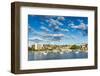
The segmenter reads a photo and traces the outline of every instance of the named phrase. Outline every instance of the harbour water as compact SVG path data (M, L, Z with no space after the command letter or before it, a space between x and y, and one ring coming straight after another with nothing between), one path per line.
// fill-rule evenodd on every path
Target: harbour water
M36 60L50 60L63 59L79 59L88 58L88 53L86 52L77 51L67 52L63 51L65 52L52 52L38 51L29 51L28 54L28 59L29 61Z

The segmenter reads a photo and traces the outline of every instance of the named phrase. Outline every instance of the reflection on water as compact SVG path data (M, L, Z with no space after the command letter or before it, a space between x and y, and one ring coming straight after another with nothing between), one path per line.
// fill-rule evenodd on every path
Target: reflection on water
M82 58L80 59L84 58L88 58L88 53L86 52L74 52L76 51L68 52L63 51L65 52L51 52L39 51L37 52L33 51L29 51L28 54L28 59L29 61L34 60L51 60L55 59L53 60L58 59L78 59Z

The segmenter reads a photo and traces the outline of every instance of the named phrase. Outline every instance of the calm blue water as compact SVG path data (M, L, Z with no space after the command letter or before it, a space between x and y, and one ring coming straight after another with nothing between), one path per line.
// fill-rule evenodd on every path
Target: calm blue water
M82 58L80 59L84 58L88 58L88 53L84 52L64 52L60 53L62 52L58 52L54 53L56 52L52 52L44 53L46 52L42 53L44 52L39 52L29 51L28 55L28 59L29 61L34 60L49 60L62 59L78 59Z

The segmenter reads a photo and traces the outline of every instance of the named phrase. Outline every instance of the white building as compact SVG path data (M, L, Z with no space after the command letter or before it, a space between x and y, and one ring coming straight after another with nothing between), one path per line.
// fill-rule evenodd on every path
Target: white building
M43 48L43 44L35 43L35 48L36 50L41 49Z

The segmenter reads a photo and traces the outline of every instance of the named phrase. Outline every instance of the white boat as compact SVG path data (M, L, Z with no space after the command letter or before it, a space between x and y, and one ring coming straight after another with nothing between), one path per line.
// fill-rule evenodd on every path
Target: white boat
M74 52L77 54L80 52L78 51Z

